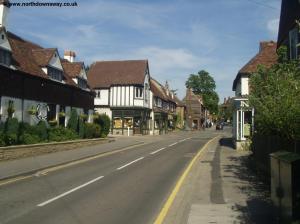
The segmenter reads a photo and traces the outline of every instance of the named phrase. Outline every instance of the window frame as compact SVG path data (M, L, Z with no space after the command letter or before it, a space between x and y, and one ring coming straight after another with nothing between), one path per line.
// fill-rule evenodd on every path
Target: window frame
M134 95L136 99L143 99L144 93L143 94L144 90L143 92L143 87L135 87L135 91Z
M9 66L11 65L12 55L10 51L1 47L0 48L0 64L2 65Z
M298 59L299 57L298 46L299 48L299 37L300 39L299 29L296 27L289 31L289 55L290 59Z
M50 79L61 82L63 81L64 75L63 70L61 70L57 68L51 66L47 66L47 75L48 75ZM52 73L53 71L58 72L56 73Z

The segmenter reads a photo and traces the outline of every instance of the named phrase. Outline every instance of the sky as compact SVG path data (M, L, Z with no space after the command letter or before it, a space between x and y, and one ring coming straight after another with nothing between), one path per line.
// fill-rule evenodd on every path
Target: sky
M149 63L150 75L163 84L168 81L170 88L176 90L179 98L183 98L186 92L185 83L190 74L197 74L201 69L209 72L216 82L216 89L222 104L224 97L233 96L232 85L234 79L239 70L245 64L258 52L260 41L272 40L276 41L277 37L281 0L147 0L76 0L78 7L11 7L8 18L8 30L26 39L46 47L53 47L58 48L62 57L64 50L74 50L77 56L76 60L83 61L88 65L95 61L114 60L148 59ZM38 0L42 2L74 2L74 0ZM31 0L11 0L11 2L31 2Z

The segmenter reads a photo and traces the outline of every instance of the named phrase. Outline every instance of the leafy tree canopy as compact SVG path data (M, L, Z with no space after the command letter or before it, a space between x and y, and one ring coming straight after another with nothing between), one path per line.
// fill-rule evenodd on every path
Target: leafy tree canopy
M218 111L218 105L219 99L218 95L215 91L216 86L215 82L213 78L207 71L203 70L202 70L197 73L199 74L191 74L187 81L186 82L186 87L192 89L192 91L196 94L200 95L203 97L204 105L211 113L217 113Z
M253 74L250 79L251 92L249 98L250 105L255 108L255 125L257 133L264 135L276 135L290 139L300 139L300 76L299 61L287 60L285 47L278 50L279 62L268 69L261 67L259 68L257 73Z

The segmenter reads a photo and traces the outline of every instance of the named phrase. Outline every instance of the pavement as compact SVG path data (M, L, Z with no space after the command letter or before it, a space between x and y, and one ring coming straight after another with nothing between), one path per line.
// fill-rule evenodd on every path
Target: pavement
M255 224L277 223L273 217L273 210L270 199L269 187L257 177L256 173L251 170L251 152L238 152L233 148L229 127L224 130L219 132L223 135L214 144L210 144L205 155L197 160L176 197L163 223L168 224L182 224L186 223L191 224L220 223L224 224L241 223L257 223Z

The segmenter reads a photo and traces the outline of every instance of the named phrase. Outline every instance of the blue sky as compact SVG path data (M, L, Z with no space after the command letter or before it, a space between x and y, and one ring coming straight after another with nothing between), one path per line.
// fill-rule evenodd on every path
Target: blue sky
M51 8L47 7L11 7L8 26L9 30L27 39L40 44L45 47L57 47L62 53L64 49L74 50L77 54L77 60L84 60L86 65L98 60L148 59L152 77L164 84L167 79L172 89L178 89L178 94L181 99L185 93L185 82L189 75L203 69L207 70L215 79L217 86L217 91L222 102L224 97L235 95L232 91L232 83L239 69L257 53L260 40L276 40L280 10L281 0L154 0L150 1L136 0L77 0L78 7ZM31 2L23 0L11 0L11 2ZM53 0L40 0L40 2L49 2ZM54 0L54 2L62 2L62 0ZM63 2L72 2L72 0L66 0Z

